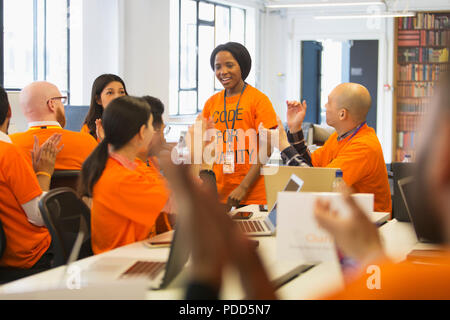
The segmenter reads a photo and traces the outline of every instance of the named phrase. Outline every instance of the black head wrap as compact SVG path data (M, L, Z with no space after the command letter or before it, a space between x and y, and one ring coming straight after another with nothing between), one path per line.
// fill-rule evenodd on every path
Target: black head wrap
M216 47L213 51L211 55L210 60L211 67L214 71L215 62L215 58L218 52L223 51L227 51L231 53L234 58L238 63L240 67L241 71L242 81L246 79L251 69L251 57L247 49L242 44L235 42L227 42L229 43L222 44Z

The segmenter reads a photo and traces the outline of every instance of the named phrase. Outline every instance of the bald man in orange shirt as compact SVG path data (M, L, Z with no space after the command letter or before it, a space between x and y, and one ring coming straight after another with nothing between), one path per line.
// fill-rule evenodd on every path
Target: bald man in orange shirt
M57 155L55 166L55 170L80 170L83 162L98 144L93 137L85 133L75 132L63 129L66 123L64 108L64 103L67 97L64 97L56 86L46 81L37 81L26 86L20 93L20 104L22 111L28 122L28 131L17 133L10 135L12 142L23 149L29 156L34 144L34 136L36 136L41 143L49 138L52 134L57 133L62 135L63 150ZM27 158L31 163L31 156Z
M287 122L289 129L287 135L282 126L278 126L280 138L280 148L283 161L288 165L301 165L319 167L340 168L343 172L343 178L347 185L351 187L358 193L374 193L374 210L381 212L392 212L390 189L382 148L373 128L368 127L366 120L371 104L371 98L369 92L364 86L354 83L345 83L337 86L328 96L328 101L325 106L326 110L326 123L336 130L329 138L322 147L310 154L306 146L302 131L302 125L306 112L307 106L305 100L303 103L292 101L287 101Z

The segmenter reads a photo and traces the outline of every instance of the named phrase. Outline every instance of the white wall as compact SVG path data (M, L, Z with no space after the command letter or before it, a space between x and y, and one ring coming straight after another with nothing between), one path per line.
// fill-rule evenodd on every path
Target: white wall
M139 95L152 95L160 98L165 105L168 106L169 100L169 74L170 70L169 59L170 0L119 0L120 4L120 72L123 76L130 94Z
M119 13L118 0L76 0L77 2L82 1L81 8L81 17L82 25L76 32L73 40L71 44L71 51L72 75L71 79L72 85L75 91L71 92L74 100L70 103L88 105L90 101L91 90L92 84L96 77L104 73L110 73L119 74L119 25L118 21Z

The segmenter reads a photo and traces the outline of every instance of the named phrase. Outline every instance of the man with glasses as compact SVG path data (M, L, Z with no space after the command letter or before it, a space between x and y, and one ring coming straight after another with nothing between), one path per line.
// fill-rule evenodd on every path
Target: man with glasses
M61 133L62 137L61 141L64 146L63 150L57 155L55 166L55 170L80 170L83 162L98 144L93 137L88 134L66 130L64 128L66 122L64 105L67 101L67 97L63 96L59 90L54 84L44 81L37 81L28 85L21 91L19 99L22 111L28 122L28 131L13 134L9 135L13 143L23 148L29 156L29 160L32 161L31 154L35 140L40 144L47 140L53 133Z

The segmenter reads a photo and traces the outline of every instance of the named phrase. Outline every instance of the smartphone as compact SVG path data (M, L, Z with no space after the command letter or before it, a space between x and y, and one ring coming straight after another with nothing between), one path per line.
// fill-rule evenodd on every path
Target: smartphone
M237 220L246 220L250 218L253 214L253 212L249 212L241 211L243 212L238 212L232 216L232 219Z

